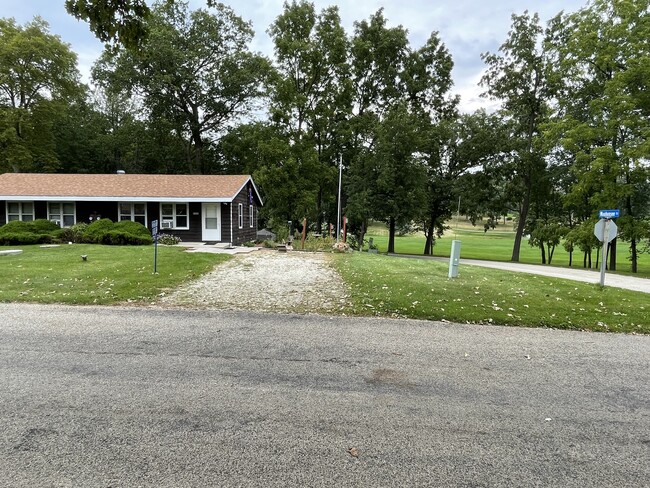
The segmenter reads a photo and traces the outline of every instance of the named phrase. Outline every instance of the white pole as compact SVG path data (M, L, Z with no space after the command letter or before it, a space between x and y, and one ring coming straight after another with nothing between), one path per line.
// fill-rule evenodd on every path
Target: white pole
M337 218L337 223L336 242L339 242L340 230L341 204L341 194L342 172L342 154L339 157L339 178L338 195Z

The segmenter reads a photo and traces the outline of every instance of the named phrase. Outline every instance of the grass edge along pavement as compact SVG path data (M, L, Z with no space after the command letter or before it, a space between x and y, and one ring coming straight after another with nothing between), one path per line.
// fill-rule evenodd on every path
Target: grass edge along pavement
M401 260L380 254L354 253L335 256L334 265L350 289L351 307L345 312L357 315L397 317L467 323L559 328L564 329L650 334L650 305L647 294L562 279L476 267L465 267L456 279L448 279L448 263L424 260Z
M107 305L135 303L149 303L181 284L212 270L216 265L231 258L227 254L187 253L184 248L173 246L158 246L158 274L153 273L154 246L111 246L88 244L73 244L54 247L41 247L37 245L13 247L24 251L20 255L0 256L0 302L18 302ZM82 259L82 255L87 256L87 262Z

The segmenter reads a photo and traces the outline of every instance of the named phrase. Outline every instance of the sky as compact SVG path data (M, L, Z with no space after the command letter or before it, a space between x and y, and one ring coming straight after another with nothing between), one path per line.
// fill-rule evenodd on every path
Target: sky
M343 25L350 36L353 32L354 22L367 19L380 8L384 7L384 14L391 26L401 25L408 30L411 46L416 49L424 44L432 32L437 31L450 52L454 62L454 93L461 94L461 110L469 112L482 107L487 108L493 107L493 102L480 97L482 89L478 86L484 67L480 54L486 52L496 52L506 38L510 26L512 13L537 12L544 23L561 11L573 12L586 6L587 0L454 0L444 2L427 0L312 0L318 11L330 5L338 5ZM0 17L13 17L22 25L37 15L49 22L51 33L58 35L77 53L79 66L83 81L88 83L91 66L101 53L103 46L90 32L87 25L68 15L64 7L64 0L0 0ZM269 26L282 11L283 0L221 0L231 6L240 17L252 23L256 34L251 48L271 57L273 53L272 43L266 32ZM190 0L191 8L206 8L206 0Z

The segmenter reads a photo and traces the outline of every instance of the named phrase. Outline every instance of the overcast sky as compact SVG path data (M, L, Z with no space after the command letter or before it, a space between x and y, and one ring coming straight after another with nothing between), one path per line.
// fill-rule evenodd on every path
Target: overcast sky
M353 22L365 19L382 7L390 26L401 25L408 30L411 45L417 48L425 42L433 31L438 31L442 40L451 52L455 65L453 75L455 83L454 91L461 95L461 106L464 111L470 111L490 103L478 96L481 90L476 86L484 67L479 55L485 51L496 52L505 39L510 26L511 13L538 12L544 23L560 11L571 12L585 7L587 0L455 0L434 2L430 0L314 0L317 10L333 4L338 5L344 27L350 35L353 31ZM52 33L59 35L77 53L83 80L87 83L90 67L101 51L102 46L89 31L87 25L74 19L66 13L63 0L0 0L0 16L13 17L22 24L39 15L49 22ZM252 21L256 34L252 48L269 56L273 55L272 46L266 31L282 9L283 0L225 0L241 18ZM206 0L189 0L193 8L205 8Z

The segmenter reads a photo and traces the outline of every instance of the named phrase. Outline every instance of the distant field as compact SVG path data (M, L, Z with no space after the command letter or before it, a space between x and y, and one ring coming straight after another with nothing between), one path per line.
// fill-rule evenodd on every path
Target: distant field
M495 230L484 232L481 222L474 228L470 222L461 218L457 225L455 220L449 223L451 229L447 231L443 237L436 240L434 248L434 255L448 257L450 253L451 244L452 240L457 239L461 241L461 257L469 259L481 259L499 261L509 261L511 257L515 234L511 222L505 223L501 222ZM395 253L422 255L426 239L421 232L407 236L397 236L395 242ZM381 252L386 252L388 240L388 231L385 225L378 223L373 223L369 228L367 238L371 236ZM528 243L528 239L523 239L519 258L522 263L541 264L541 254L539 248L533 248ZM629 248L626 242L619 242L617 249L617 272L626 273L631 273L631 264L629 260ZM569 266L569 255L560 244L555 250L552 265L557 266ZM636 275L650 277L650 255L643 254L639 256L639 271ZM579 251L573 253L573 267L582 267L583 261L583 255ZM592 266L595 266L595 251L592 257Z

